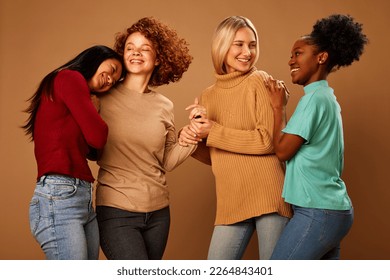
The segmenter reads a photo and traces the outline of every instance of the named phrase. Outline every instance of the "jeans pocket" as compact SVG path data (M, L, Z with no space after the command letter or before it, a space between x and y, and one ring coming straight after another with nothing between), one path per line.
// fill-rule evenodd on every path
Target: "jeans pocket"
M37 230L40 218L40 210L39 199L35 197L33 197L30 202L29 209L29 215L30 229L31 233L35 236L36 230Z
M57 200L62 200L67 199L73 197L77 192L78 188L76 185L66 182L62 182L64 183L54 183L56 184L51 183L51 185L49 182L49 186L51 189L52 195L52 199Z

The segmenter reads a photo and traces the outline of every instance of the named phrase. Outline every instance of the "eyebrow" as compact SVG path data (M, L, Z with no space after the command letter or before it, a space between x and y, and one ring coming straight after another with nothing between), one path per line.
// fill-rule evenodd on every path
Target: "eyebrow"
M246 41L244 40L233 40L233 43L240 42L238 43L243 43ZM256 43L258 42L255 40L252 41L250 41L249 44Z
M147 44L142 44L141 47L147 46L152 48L152 46L153 45L149 44L145 43ZM135 44L131 42L129 42L124 46L133 45L135 46Z

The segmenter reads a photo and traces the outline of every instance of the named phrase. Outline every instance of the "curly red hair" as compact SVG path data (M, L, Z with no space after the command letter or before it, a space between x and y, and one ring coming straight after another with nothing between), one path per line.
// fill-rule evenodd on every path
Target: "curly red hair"
M156 51L157 57L160 63L154 70L149 82L149 86L155 87L172 82L176 82L181 79L184 72L187 71L190 64L193 58L189 53L188 43L184 39L179 37L176 31L160 21L152 17L146 17L139 20L123 32L116 35L114 48L123 58L125 44L127 39L132 33L139 32L145 36L153 45Z

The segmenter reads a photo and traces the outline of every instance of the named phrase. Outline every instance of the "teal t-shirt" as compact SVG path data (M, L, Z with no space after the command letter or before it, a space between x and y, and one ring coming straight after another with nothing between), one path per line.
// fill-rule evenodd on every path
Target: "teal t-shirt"
M345 184L341 178L343 168L344 148L342 120L340 107L332 90L325 79L310 84L304 87L305 94L300 100L294 113L288 122L283 132L289 134L299 135L306 140L294 157L287 162L285 182L282 195L286 201L291 204L303 207L338 210L349 210L352 206L351 201L347 193Z

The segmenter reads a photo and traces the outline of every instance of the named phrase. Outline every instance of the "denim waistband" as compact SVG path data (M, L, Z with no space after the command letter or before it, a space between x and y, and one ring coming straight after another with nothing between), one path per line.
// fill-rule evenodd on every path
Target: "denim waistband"
M64 175L56 174L51 174L47 175L44 175L39 178L37 182L44 184L45 180L49 180L54 183L56 182L59 183L66 181L71 183L75 185L85 185L90 186L92 185L90 182L77 178Z

